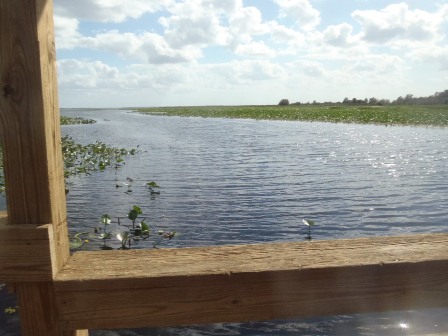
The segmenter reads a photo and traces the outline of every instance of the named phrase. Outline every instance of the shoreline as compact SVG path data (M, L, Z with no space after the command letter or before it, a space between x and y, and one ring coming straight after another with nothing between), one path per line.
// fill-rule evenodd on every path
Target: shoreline
M280 106L276 105L244 106L205 106L133 108L134 112L145 114L153 114L169 116L199 117L210 118L222 118L268 120L299 121L311 121L337 123L369 124L391 126L407 126L448 127L448 105L396 105L376 106L354 105L346 106L341 104L327 105L296 105Z

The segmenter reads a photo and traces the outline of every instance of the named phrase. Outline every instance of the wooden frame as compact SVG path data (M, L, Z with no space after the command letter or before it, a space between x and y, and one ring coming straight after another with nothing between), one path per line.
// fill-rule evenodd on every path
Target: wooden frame
M11 228L26 225L36 225L51 224L48 249L53 251L50 264L51 274L55 274L69 259L68 231L66 221L65 191L60 140L58 94L57 90L53 20L53 0L0 0L0 129L4 155L4 168L7 187L8 224ZM19 277L14 281L20 307L22 335L63 335L58 322L52 281L22 282L23 278ZM82 335L86 332L65 333L65 335ZM18 259L17 268L25 268Z
M230 321L234 322L332 314L339 314L448 306L448 234L423 235L403 237L385 237L345 240L157 250L80 252L71 257L69 253L64 184L60 143L59 113L56 80L52 0L1 0L0 5L0 129L5 159L4 163L7 188L8 216L0 215L0 281L9 281L17 291L23 335L70 336L88 336L87 328L108 328L160 326Z
M185 325L202 323L254 321L314 316L387 311L413 308L444 307L448 301L448 234L435 234L401 237L382 237L341 240L281 243L152 250L77 252L55 278L55 284L58 312L64 328L112 328Z

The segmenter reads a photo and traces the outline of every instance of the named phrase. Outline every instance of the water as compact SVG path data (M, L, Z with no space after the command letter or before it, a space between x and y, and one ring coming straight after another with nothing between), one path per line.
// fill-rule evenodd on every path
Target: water
M81 229L97 226L96 220L104 213L114 216L125 216L132 204L140 205L149 221L167 229L174 229L182 233L174 243L181 246L297 240L303 238L304 228L301 222L304 217L318 222L313 234L316 239L328 239L378 235L395 235L446 231L448 214L448 154L446 147L448 132L444 129L314 123L170 117L141 115L124 111L64 111L64 114L79 115L98 120L98 124L65 126L62 130L84 144L98 139L115 146L134 147L138 145L142 152L137 158L130 158L120 171L109 173L100 173L72 180L68 201L70 224ZM160 195L150 197L143 185L152 179L162 186ZM133 179L132 193L125 193L126 187L116 188L116 182L122 186L128 176ZM86 221L86 217L95 218L94 223Z
M122 169L95 173L88 177L71 178L67 200L70 230L74 232L92 231L102 214L107 213L112 217L125 217L132 204L140 205L148 223L159 229L179 231L180 235L170 242L170 246L190 246L303 240L307 231L301 222L303 218L313 219L317 224L313 229L313 239L334 239L368 236L447 232L448 204L448 155L446 148L448 133L446 129L270 121L168 117L161 115L143 115L114 110L62 110L64 115L97 119L97 124L63 126L61 130L83 144L100 140L110 145L129 148L139 146L139 156L128 158ZM350 335L409 335L448 332L447 310L436 309L420 311L352 315L298 320L236 324L218 324L185 328L139 329L116 331L92 331L91 335ZM160 195L150 195L143 184L154 180L161 186ZM134 179L129 193L127 177ZM85 247L96 249L98 243L90 243ZM0 336L13 335L0 332Z

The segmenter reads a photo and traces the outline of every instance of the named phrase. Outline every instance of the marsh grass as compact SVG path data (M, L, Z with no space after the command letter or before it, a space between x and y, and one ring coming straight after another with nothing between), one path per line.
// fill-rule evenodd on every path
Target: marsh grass
M200 117L213 118L232 118L276 120L316 121L321 122L344 123L374 124L387 125L420 126L448 127L448 105L402 105L368 106L358 105L348 106L340 104L334 105L296 105L280 106L276 105L256 106L207 106L185 107L172 107L140 108L135 110L142 113L159 114L170 116Z

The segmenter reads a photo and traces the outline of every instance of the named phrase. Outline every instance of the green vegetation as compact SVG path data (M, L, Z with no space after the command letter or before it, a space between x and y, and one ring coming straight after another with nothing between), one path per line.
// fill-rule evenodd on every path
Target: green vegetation
M89 174L93 171L100 171L104 170L108 167L119 168L124 161L124 156L133 155L136 153L136 149L126 150L128 149L110 147L103 143L98 141L90 144L84 145L77 143L69 136L64 136L61 141L62 147L62 152L64 163L64 176L67 177L79 174ZM61 116L61 125L76 124L91 124L96 122L95 120L78 117L69 117Z
M142 108L135 110L142 113L159 114L170 116L198 117L215 118L233 118L277 120L316 121L322 122L343 123L377 124L384 125L423 126L448 127L448 105L399 105L369 106L338 104L331 105L319 104L290 104L288 105L246 106L209 106L187 107L172 107Z
M69 136L64 136L62 139L62 152L64 163L64 176L67 177L80 174L89 174L93 171L102 171L109 167L115 168L119 168L124 161L124 158L129 155L135 155L137 151L136 149L128 150L124 148L120 148L110 147L103 143L98 141L90 144L84 145L77 143Z
M127 217L131 222L132 224L123 229L123 227L118 220L115 234L107 230L112 224L111 217L107 214L103 214L100 219L100 226L95 229L95 233L91 234L87 232L80 232L70 239L70 247L73 249L79 249L90 241L87 239L83 239L82 236L86 235L90 238L95 239L99 239L103 241L102 250L109 250L114 248L107 245L107 240L111 239L114 234L121 244L120 249L129 249L133 243L137 243L140 241L148 241L151 236L151 230L149 226L145 221L145 218L142 219L138 216L142 215L142 209L138 206L134 205L130 210ZM153 235L157 238L152 243L152 247L155 248L162 243L163 240L170 240L174 238L176 234L175 230L167 232L160 230Z
M79 117L73 117L61 116L60 119L60 123L61 125L80 124L91 124L96 123L96 121L92 119L87 119Z
M94 171L102 171L109 167L117 169L123 164L126 156L137 154L137 149L130 149L110 147L103 143L98 141L90 144L84 145L77 143L69 136L65 136L61 138L62 150L62 154L64 162L64 174L65 178L80 174L89 174ZM77 123L90 124L95 122L94 120L75 117L61 117L61 124L68 124ZM3 152L0 145L0 194L5 192L5 184L3 166Z

